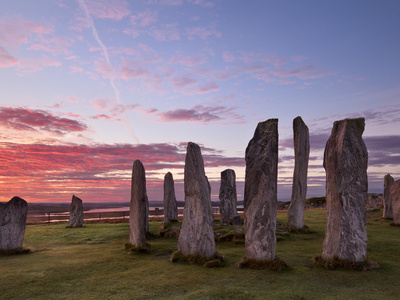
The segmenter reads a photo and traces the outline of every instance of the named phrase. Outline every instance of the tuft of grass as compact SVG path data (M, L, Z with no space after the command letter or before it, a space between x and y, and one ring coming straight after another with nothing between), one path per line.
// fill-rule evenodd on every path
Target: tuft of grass
M380 265L374 261L368 260L361 262L355 262L347 260L343 260L339 258L335 257L331 259L325 259L320 256L314 256L313 261L316 266L320 266L326 268L324 269L333 270L338 270L338 269L354 271L368 271L378 269L380 268Z
M218 253L216 253L212 256L211 257L207 257L200 255L185 255L181 252L179 251L175 251L171 256L170 261L173 263L183 262L184 263L191 264L202 265L208 268L213 268L222 267L225 265L223 256Z
M244 243L245 238L245 234L243 229L239 228L232 231L230 231L224 234L219 235L215 235L217 243L218 242L225 242L229 241L237 244L242 243L240 244Z
M31 252L31 250L27 248L20 248L16 249L0 250L0 255L3 256L19 255L24 254L30 254Z
M287 229L289 233L299 234L297 233L304 234L309 234L314 232L309 228L309 227L305 225L301 228L297 228L289 225L287 225Z
M130 253L141 254L147 254L152 252L151 245L147 243L146 244L145 246L140 246L142 247L136 246L135 246L129 243L125 243L125 250L132 252Z
M239 262L238 267L241 268L257 269L260 270L267 269L277 271L285 271L291 269L291 267L284 261L278 257L276 256L274 260L260 260L252 259L245 257Z

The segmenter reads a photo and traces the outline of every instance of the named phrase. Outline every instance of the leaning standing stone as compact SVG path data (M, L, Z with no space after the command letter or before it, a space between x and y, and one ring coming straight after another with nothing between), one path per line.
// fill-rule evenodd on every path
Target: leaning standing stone
M221 224L228 225L233 221L233 219L237 214L237 201L236 182L236 178L235 171L231 169L225 169L221 174L221 182L219 194L220 206L220 220Z
M288 211L288 225L292 228L299 229L304 227L304 210L307 191L307 175L309 156L310 149L309 140L309 132L308 128L301 118L302 117L298 117L293 120L295 163L293 176L293 180L291 202Z
M26 201L18 197L13 197L10 201L4 204L0 202L0 252L9 253L13 252L17 253L22 250L22 245L24 237L26 224L28 206Z
M130 243L133 247L138 249L147 247L146 240L146 233L148 229L148 199L147 195L146 186L145 170L140 160L135 160L133 165L131 187L130 215L129 221L130 229Z
M175 193L173 176L169 171L164 177L164 196L163 200L164 208L164 225L166 225L171 221L176 221L178 220L178 216L177 203Z
M384 185L383 204L383 218L392 219L393 217L392 209L391 192L391 188L394 182L394 181L393 177L389 174L387 174L384 178Z
M82 200L74 195L73 195L70 207L69 222L69 227L74 228L83 226L83 205Z
M245 207L245 240L246 258L239 265L243 267L252 267L252 262L261 265L265 262L274 260L276 247L276 221L277 199L277 178L278 156L278 119L271 119L259 123L255 131L254 136L250 141L247 147L245 156L246 162L245 189L244 205Z
M184 177L185 205L183 215L183 221L178 243L178 252L184 257L183 260L195 263L203 263L210 259L216 255L216 251L213 228L213 213L211 204L209 183L205 175L203 159L201 153L200 148L196 143L188 142L187 151L185 162ZM196 261L190 261L193 257L197 257ZM172 261L176 260L174 257Z
M393 218L394 224L399 225L400 225L400 180L398 180L392 184L391 188L391 192L392 208Z
M347 119L334 122L333 128L330 137L327 142L324 155L324 167L326 171L326 187L327 219L325 237L323 245L323 249L322 258L328 261L337 259L342 261L357 262L362 262L366 260L367 254L366 209L368 185L367 176L368 152L362 138L365 124L364 118L357 118L355 119Z

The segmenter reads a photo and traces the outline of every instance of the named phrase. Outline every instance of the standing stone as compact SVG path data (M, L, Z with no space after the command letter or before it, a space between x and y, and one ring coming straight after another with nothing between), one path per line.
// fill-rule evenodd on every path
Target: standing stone
M164 208L164 225L167 225L169 221L177 221L178 219L178 214L176 197L175 195L174 182L172 174L169 171L164 177L164 196L163 200Z
M309 140L309 132L308 128L301 118L302 117L298 117L293 120L295 164L293 178L292 193L290 205L288 209L288 226L299 229L304 227L304 212L307 189L307 175L309 156L310 149Z
M391 189L392 210L392 213L394 224L399 225L400 225L400 180L397 180L392 184Z
M10 201L4 204L0 202L0 251L21 250L25 232L26 223L28 206L26 201L18 197L13 197Z
M83 205L82 200L74 195L73 195L70 207L69 222L69 227L74 228L83 226Z
M196 143L188 142L187 151L185 162L184 177L185 205L183 215L183 221L178 243L178 250L185 256L199 256L209 258L216 254L216 251L213 228L213 213L211 204L209 183L205 175L203 159L201 153L200 148Z
M135 160L133 165L131 187L130 215L129 221L130 229L130 244L136 247L146 247L146 233L148 230L148 207L149 209L146 185L145 170L140 160Z
M245 156L246 162L245 189L244 203L245 215L245 238L246 258L251 260L262 261L270 261L275 259L276 241L276 221L277 199L277 178L278 156L278 119L271 119L259 123L255 131L254 136L250 141L247 147Z
M236 182L236 178L235 171L231 169L225 169L221 174L221 182L219 194L220 206L220 220L221 224L228 225L232 222L233 218L237 215L237 201Z
M347 119L334 122L333 128L330 137L327 142L324 155L324 167L326 171L326 199L327 219L325 237L323 244L323 249L322 258L326 260L338 259L343 261L362 262L366 260L367 253L366 208L368 186L367 175L368 153L362 138L365 124L364 118L358 118L354 119Z
M393 217L392 209L391 192L391 188L394 182L394 181L393 177L389 174L387 174L384 178L384 185L383 204L383 218L392 219Z

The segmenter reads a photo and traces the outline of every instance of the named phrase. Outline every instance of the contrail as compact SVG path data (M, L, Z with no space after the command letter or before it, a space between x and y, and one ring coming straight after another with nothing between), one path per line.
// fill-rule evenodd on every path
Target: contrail
M109 54L107 49L99 37L98 33L96 28L92 17L86 4L85 0L78 0L81 7L85 13L87 22L90 27L92 31L92 33L95 39L101 48L103 52L105 58L108 65L112 67L112 74L109 78L110 84L113 88L117 103L117 104L121 104L119 91L115 83L114 76L115 71L113 66L110 61ZM138 143L140 142L133 132L132 128L129 128L131 132L131 134L134 140Z

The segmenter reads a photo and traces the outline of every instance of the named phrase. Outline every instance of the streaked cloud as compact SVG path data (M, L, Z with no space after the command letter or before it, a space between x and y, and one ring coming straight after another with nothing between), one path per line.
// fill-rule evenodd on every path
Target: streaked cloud
M0 126L9 129L20 131L46 131L55 134L62 135L69 132L78 132L87 130L87 126L84 124L75 120L60 117L53 115L46 111L40 110L35 110L23 108L0 107Z
M159 112L158 110L152 110L147 112L154 114L161 119L162 122L198 122L203 124L207 124L213 122L228 120L232 123L241 123L244 121L242 116L239 115L234 112L235 108L230 108L223 106L219 106L209 107L201 105L196 105L191 108L187 109L180 108L163 112Z

